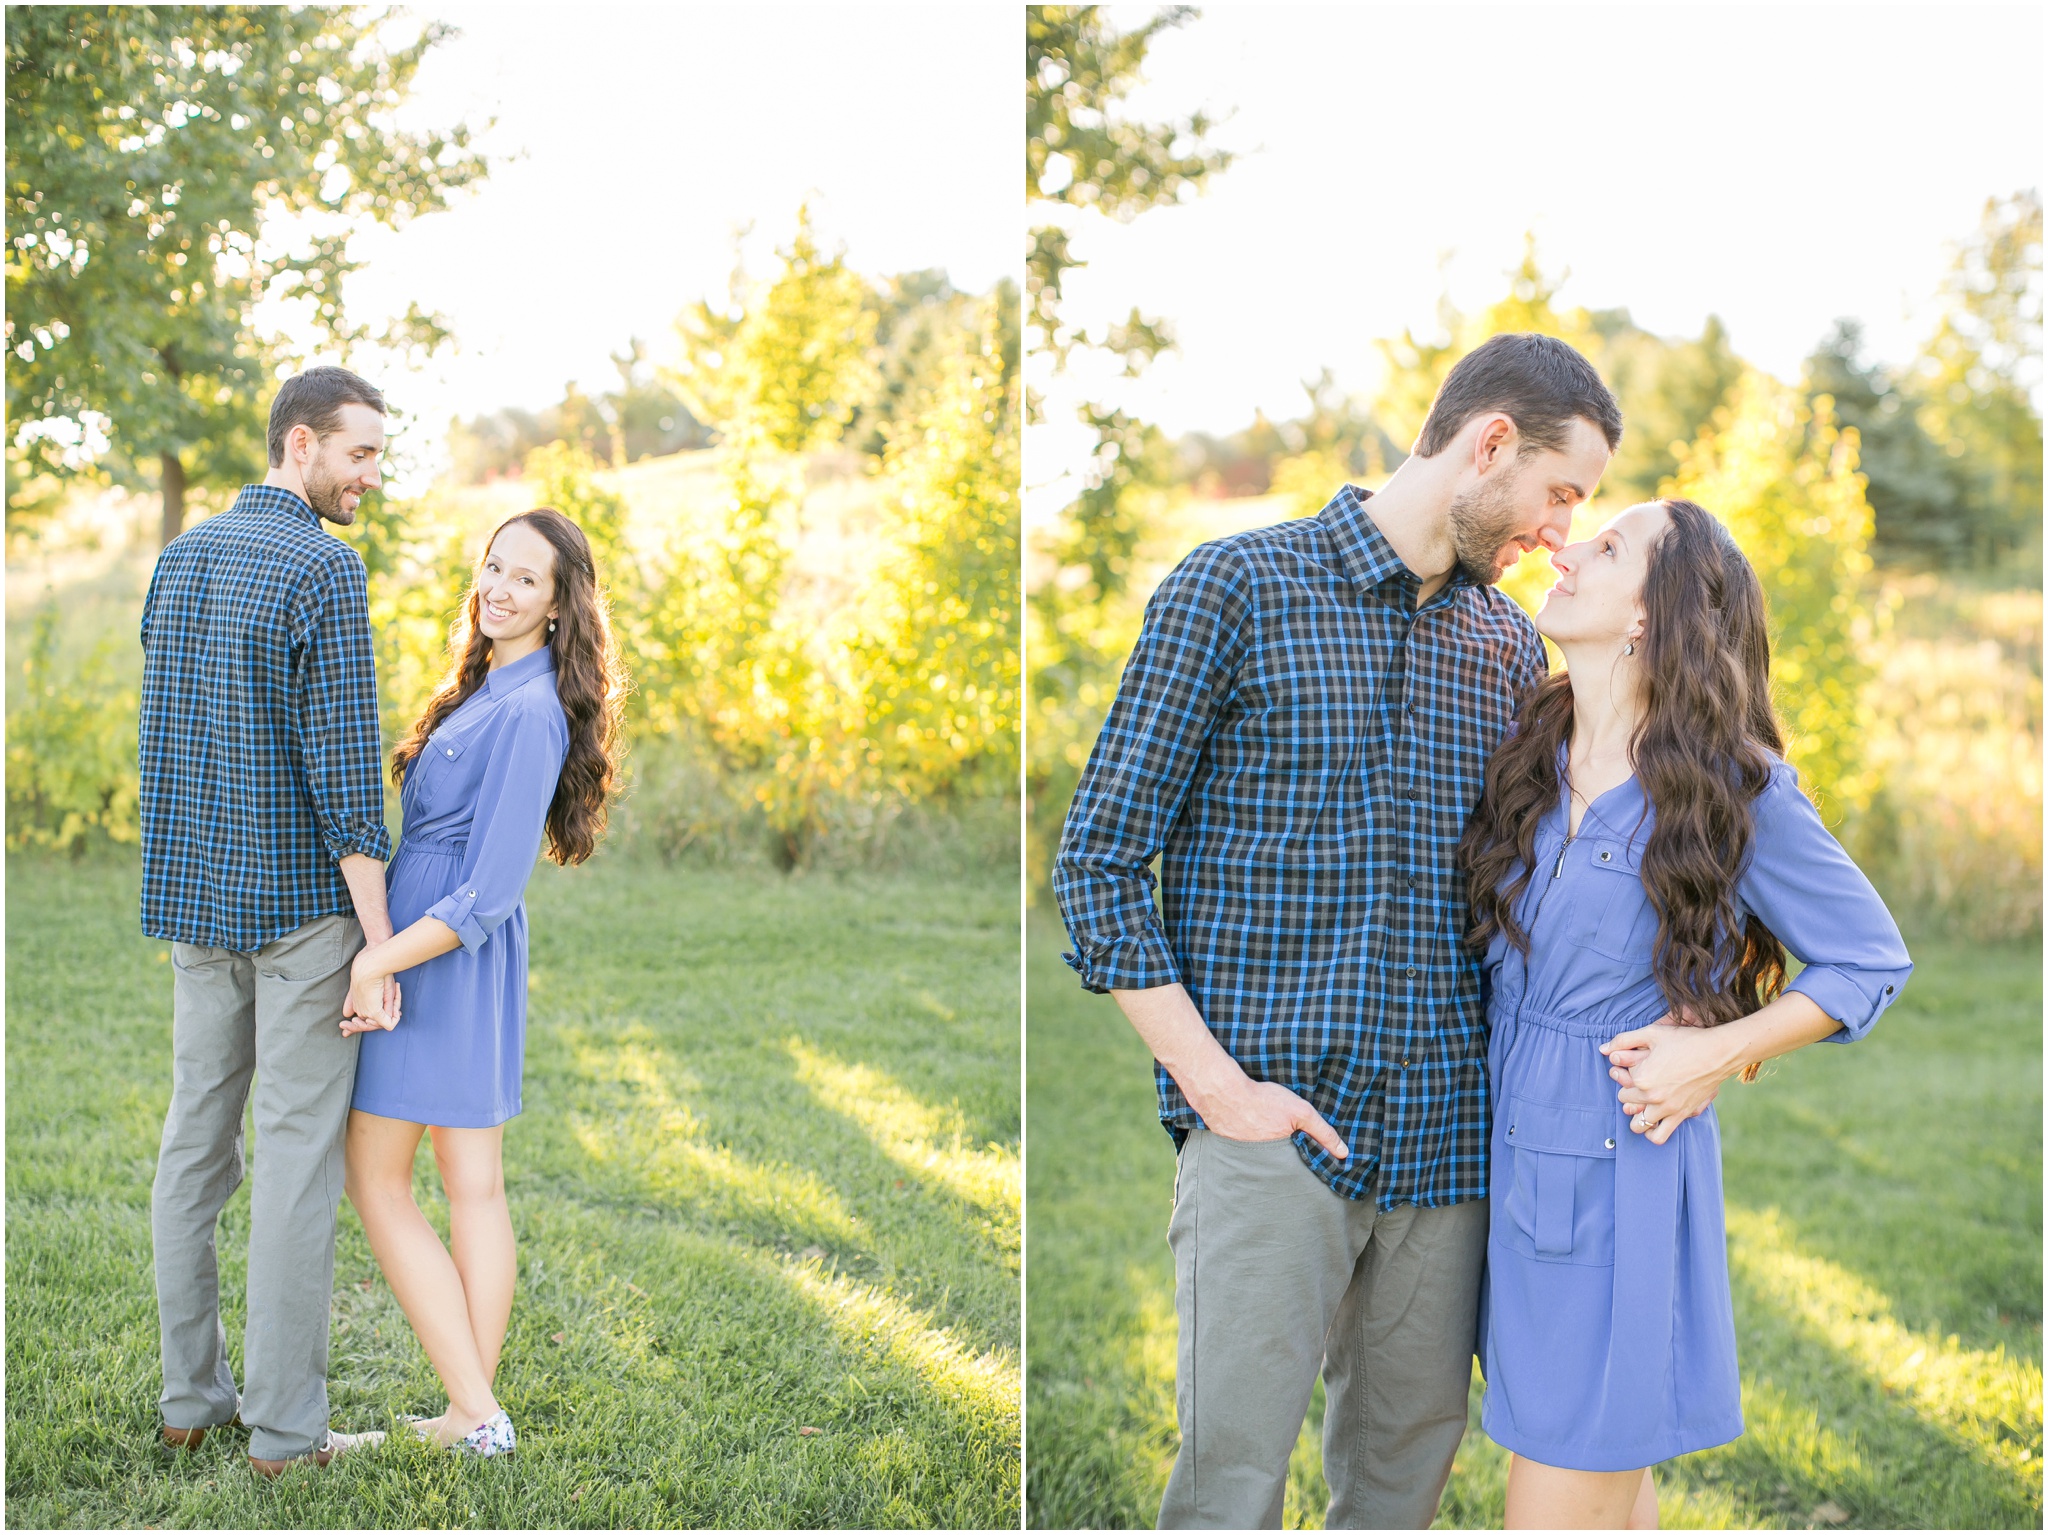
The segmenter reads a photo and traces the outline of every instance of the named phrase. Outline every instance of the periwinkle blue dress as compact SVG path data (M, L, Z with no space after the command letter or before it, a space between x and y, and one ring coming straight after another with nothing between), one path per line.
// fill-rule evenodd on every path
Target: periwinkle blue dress
M368 1031L362 1038L352 1107L382 1116L451 1129L497 1126L520 1111L527 986L527 928L523 894L537 857L568 744L568 725L556 691L552 652L541 650L491 671L482 687L441 722L405 775L402 792L403 834L387 872L389 909L395 932L430 914L456 931L462 946L399 974L402 1016L394 1029Z
M1487 956L1492 1122L1488 1261L1481 1308L1484 1430L1503 1447L1550 1467L1626 1472L1736 1439L1743 1428L1724 1224L1718 1122L1713 1108L1679 1126L1663 1146L1630 1130L1599 1044L1668 1013L1650 970L1657 922L1639 873L1653 815L1634 777L1595 800L1568 841L1565 797L1537 827L1535 873L1516 910L1531 945L1527 959L1497 936ZM1806 967L1787 989L1805 994L1842 1025L1829 1041L1860 1039L1903 987L1912 966L1894 921L1869 883L1824 827L1789 766L1779 761L1755 804L1753 855L1736 888L1741 908L1758 915Z

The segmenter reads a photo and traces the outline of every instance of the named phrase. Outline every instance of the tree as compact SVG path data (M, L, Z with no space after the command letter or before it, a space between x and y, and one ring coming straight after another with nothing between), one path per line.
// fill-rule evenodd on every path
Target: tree
M1411 445L1441 384L1457 361L1489 337L1506 332L1537 332L1566 340L1593 362L1617 398L1625 421L1624 439L1603 478L1603 499L1630 501L1652 498L1676 470L1680 454L1725 403L1743 370L1718 317L1709 315L1697 340L1663 338L1637 327L1625 308L1592 311L1555 302L1570 273L1546 274L1531 232L1503 299L1472 315L1461 314L1446 293L1438 305L1439 335L1421 339L1408 329L1398 339L1379 343L1387 369L1372 412L1393 441Z
M1119 102L1141 81L1145 56L1157 34L1186 23L1196 12L1186 5L1166 6L1144 25L1125 33L1114 29L1098 6L1027 6L1027 201L1054 203L1127 223L1154 207L1177 202L1197 192L1233 158L1205 142L1215 122L1200 112L1178 122L1144 123L1126 118ZM1065 227L1049 222L1032 229L1027 264L1027 304L1038 345L1061 366L1076 345L1104 346L1124 357L1133 370L1171 341L1164 329L1133 310L1128 320L1101 337L1088 338L1064 324L1059 313L1063 276L1082 262L1072 256Z
M1189 6L1167 6L1134 31L1118 31L1096 6L1027 6L1027 201L1051 204L1072 216L1094 213L1125 224L1154 208L1194 196L1233 159L1206 141L1215 121L1199 112L1178 121L1141 123L1124 115L1120 103L1141 80L1144 61L1154 37L1194 17ZM1154 429L1118 407L1088 403L1078 411L1097 441L1081 492L1067 512L1058 563L1086 565L1097 600L1120 586L1139 532L1124 493L1159 476L1162 446ZM1084 262L1073 256L1066 222L1045 222L1032 230L1027 255L1027 324L1035 334L1034 349L1055 373L1065 370L1077 349L1092 349L1119 359L1124 376L1135 376L1174 341L1167 323L1132 309L1127 318L1092 336L1065 323L1060 313L1064 276Z
M1598 341L1589 355L1616 396L1626 422L1623 440L1603 479L1604 495L1626 505L1655 497L1661 485L1677 472L1680 455L1726 402L1744 370L1719 317L1709 314L1697 339L1676 339L1659 336L1635 326L1626 308L1592 312L1590 320Z
M751 442L786 453L801 453L836 441L877 384L869 354L877 318L867 282L845 265L843 251L826 257L818 246L807 207L799 210L797 231L790 245L777 252L783 271L750 303L744 269L735 267L730 305L722 309L700 300L677 322L685 353L676 378L694 412L729 436L742 430Z
M1857 465L1855 434L1840 429L1827 402L1809 403L1802 394L1759 372L1749 371L1699 441L1681 454L1678 473L1659 493L1692 499L1723 520L1756 571L1769 608L1774 700L1789 732L1788 753L1826 812L1856 811L1868 802L1872 788L1863 773L1861 701L1871 670L1866 656L1872 621L1864 592L1872 518Z
M1005 355L1004 312L1016 289L1004 285L980 333L952 346L939 387L922 415L892 439L884 466L896 523L896 553L881 575L877 613L862 649L868 732L894 785L915 798L955 789L963 780L1004 793L1015 785L1019 716L1019 580L1018 453L1014 355Z
M154 478L163 495L165 539L178 533L188 485L239 483L263 441L265 395L280 357L276 344L253 333L252 311L267 296L299 300L316 334L335 347L431 348L446 336L442 323L416 308L376 336L349 324L341 307L351 225L366 219L397 228L487 172L466 127L410 132L393 124L423 57L452 32L430 23L409 42L392 41L390 13L351 8L239 6L15 7L7 11L7 311L10 529L48 501L51 484L111 468ZM279 252L263 239L270 218L304 214L326 215L296 248ZM109 445L105 459L85 450L96 431Z
M2034 393L2040 386L2042 210L2037 192L1987 201L1978 232L1958 250L1943 296L1945 309L1913 372L1920 424L1958 465L1967 493L1970 553L1985 566L2013 552L2027 552L2038 565L2042 514L2042 429Z
M1234 158L1208 141L1216 122L1202 112L1174 121L1143 122L1127 115L1121 104L1138 83L1152 40L1195 16L1191 6L1167 6L1135 30L1119 31L1098 6L1035 5L1026 7L1027 201L1047 214L1030 230L1026 264L1026 322L1041 375L1059 375L1081 350L1117 361L1124 377L1135 376L1174 342L1168 325L1133 308L1126 319L1091 335L1067 323L1061 312L1064 276L1084 262L1072 253L1072 231L1092 214L1123 223L1198 194ZM1126 584L1145 521L1143 504L1171 475L1170 452L1155 428L1114 404L1089 402L1077 407L1095 442L1079 493L1044 546L1053 572L1030 597L1033 667L1029 691L1035 709L1032 798L1046 804L1054 778L1070 788L1078 715L1095 710L1096 679L1112 662L1122 623L1110 612ZM1039 420L1042 404L1027 388L1025 417Z
M591 396L571 381L560 401L537 412L510 407L449 424L450 473L468 484L519 473L533 450L554 443L569 443L610 466L629 464L648 457L708 447L711 433L690 411L682 398L648 360L646 343L633 337L624 351L611 354L620 379L617 389Z
M1972 548L1969 489L1962 466L1926 431L1910 380L1865 359L1861 325L1843 318L1804 364L1804 388L1810 400L1829 399L1839 424L1859 434L1859 460L1874 518L1874 550L1890 560L1937 566L1955 566L1968 562Z

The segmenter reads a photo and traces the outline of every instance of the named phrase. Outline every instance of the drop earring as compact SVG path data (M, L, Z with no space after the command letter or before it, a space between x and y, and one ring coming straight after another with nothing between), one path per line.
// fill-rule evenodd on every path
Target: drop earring
M551 618L548 623L548 633L551 637L555 634L557 627L557 621Z
M1634 641L1630 640L1624 648L1624 655L1633 656L1636 647Z

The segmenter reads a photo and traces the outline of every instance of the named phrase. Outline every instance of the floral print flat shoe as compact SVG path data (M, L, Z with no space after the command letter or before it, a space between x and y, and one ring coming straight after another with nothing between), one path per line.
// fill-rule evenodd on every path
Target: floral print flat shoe
M452 1452L483 1458L491 1458L512 1454L516 1446L516 1437L512 1423L506 1412L500 1409L481 1425L448 1446Z

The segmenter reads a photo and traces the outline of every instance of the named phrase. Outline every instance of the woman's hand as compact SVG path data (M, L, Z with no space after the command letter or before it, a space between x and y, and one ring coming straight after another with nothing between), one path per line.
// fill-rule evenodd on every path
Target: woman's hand
M1721 1083L1741 1069L1743 1061L1728 1059L1727 1041L1720 1030L1660 1022L1620 1034L1599 1047L1610 1062L1610 1077L1620 1085L1619 1097L1633 1132L1647 1135L1653 1143L1663 1145L1684 1121L1699 1114L1712 1102Z
M351 983L346 1003L346 1015L340 1024L344 1036L365 1032L372 1028L393 1029L400 1019L400 989L394 975L382 968L374 957L379 946L374 945L359 952L351 965Z

